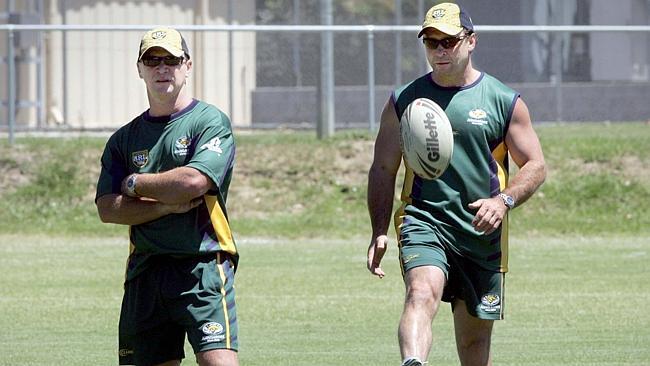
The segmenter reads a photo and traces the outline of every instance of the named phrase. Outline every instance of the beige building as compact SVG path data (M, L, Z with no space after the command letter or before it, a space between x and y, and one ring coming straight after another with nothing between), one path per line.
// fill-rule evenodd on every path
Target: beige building
M73 31L15 32L16 80L16 127L60 127L64 125L77 129L116 128L126 123L147 108L146 90L137 73L136 62L140 37L144 30L121 30L93 31L75 30ZM228 18L232 16L232 24L253 24L255 14L255 2L251 0L189 0L169 1L85 0L20 1L0 0L1 23L28 24L41 23L51 25L162 25L185 26L228 24ZM187 40L194 66L189 85L194 96L217 106L231 116L234 126L248 126L251 122L251 92L255 87L255 36L253 32L233 32L231 38L225 31L199 31L183 30L183 35ZM3 101L0 120L5 124L7 120L8 81L2 81L0 88L0 97ZM7 32L0 32L0 54L7 55ZM7 59L1 65L1 79L8 80ZM228 75L231 67L233 79Z

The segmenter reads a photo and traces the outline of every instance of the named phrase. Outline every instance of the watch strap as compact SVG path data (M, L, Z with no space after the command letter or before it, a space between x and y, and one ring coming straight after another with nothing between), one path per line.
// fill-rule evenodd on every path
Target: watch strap
M136 191L137 175L135 173L128 176L126 184L126 194L129 196L133 197L137 197L139 196Z
M513 209L515 205L515 201L513 197L508 195L504 193L499 193L498 195L509 209Z

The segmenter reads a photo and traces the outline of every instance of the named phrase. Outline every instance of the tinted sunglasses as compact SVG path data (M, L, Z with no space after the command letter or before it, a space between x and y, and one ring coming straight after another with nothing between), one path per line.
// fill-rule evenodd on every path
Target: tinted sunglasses
M440 44L445 49L450 49L455 47L459 42L467 37L467 35L463 37L450 37L444 38L439 40L431 38L423 38L422 40L425 46L430 49L437 49Z
M156 56L149 56L141 58L141 60L145 66L154 67L159 65L163 63L168 66L176 66L180 65L183 61L185 57L166 56L162 57Z

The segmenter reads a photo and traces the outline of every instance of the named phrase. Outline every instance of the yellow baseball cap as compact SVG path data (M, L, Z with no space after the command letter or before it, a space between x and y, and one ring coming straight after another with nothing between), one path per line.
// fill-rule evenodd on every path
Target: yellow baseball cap
M180 32L174 29L162 27L164 28L157 28L147 31L143 36L141 40L138 61L139 61L148 50L155 47L159 47L164 49L176 57L179 57L185 55L189 60L189 50L185 41Z
M425 29L430 28L434 28L448 35L458 35L464 28L473 32L473 24L471 18L467 12L457 4L448 2L438 4L430 8L427 12L421 30L418 35L418 39L422 36Z

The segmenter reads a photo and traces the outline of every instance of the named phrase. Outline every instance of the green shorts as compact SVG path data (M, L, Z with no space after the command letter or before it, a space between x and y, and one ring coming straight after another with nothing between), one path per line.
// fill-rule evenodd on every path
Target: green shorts
M235 305L234 276L234 267L226 254L219 252L209 256L182 259L167 257L151 258L153 262L149 268L139 275L126 283L119 324L119 365L136 364L156 364L171 360L184 358L184 345L186 333L195 353L216 349L230 349L236 351L238 347L237 334L238 329Z
M466 302L468 313L477 318L491 320L499 320L504 318L505 273L485 269L474 262L462 256L456 251L452 250L450 245L436 227L407 215L399 229L398 235L400 251L399 255L403 274L413 268L423 266L435 266L440 268L444 273L447 279L442 300L454 304L457 298Z

